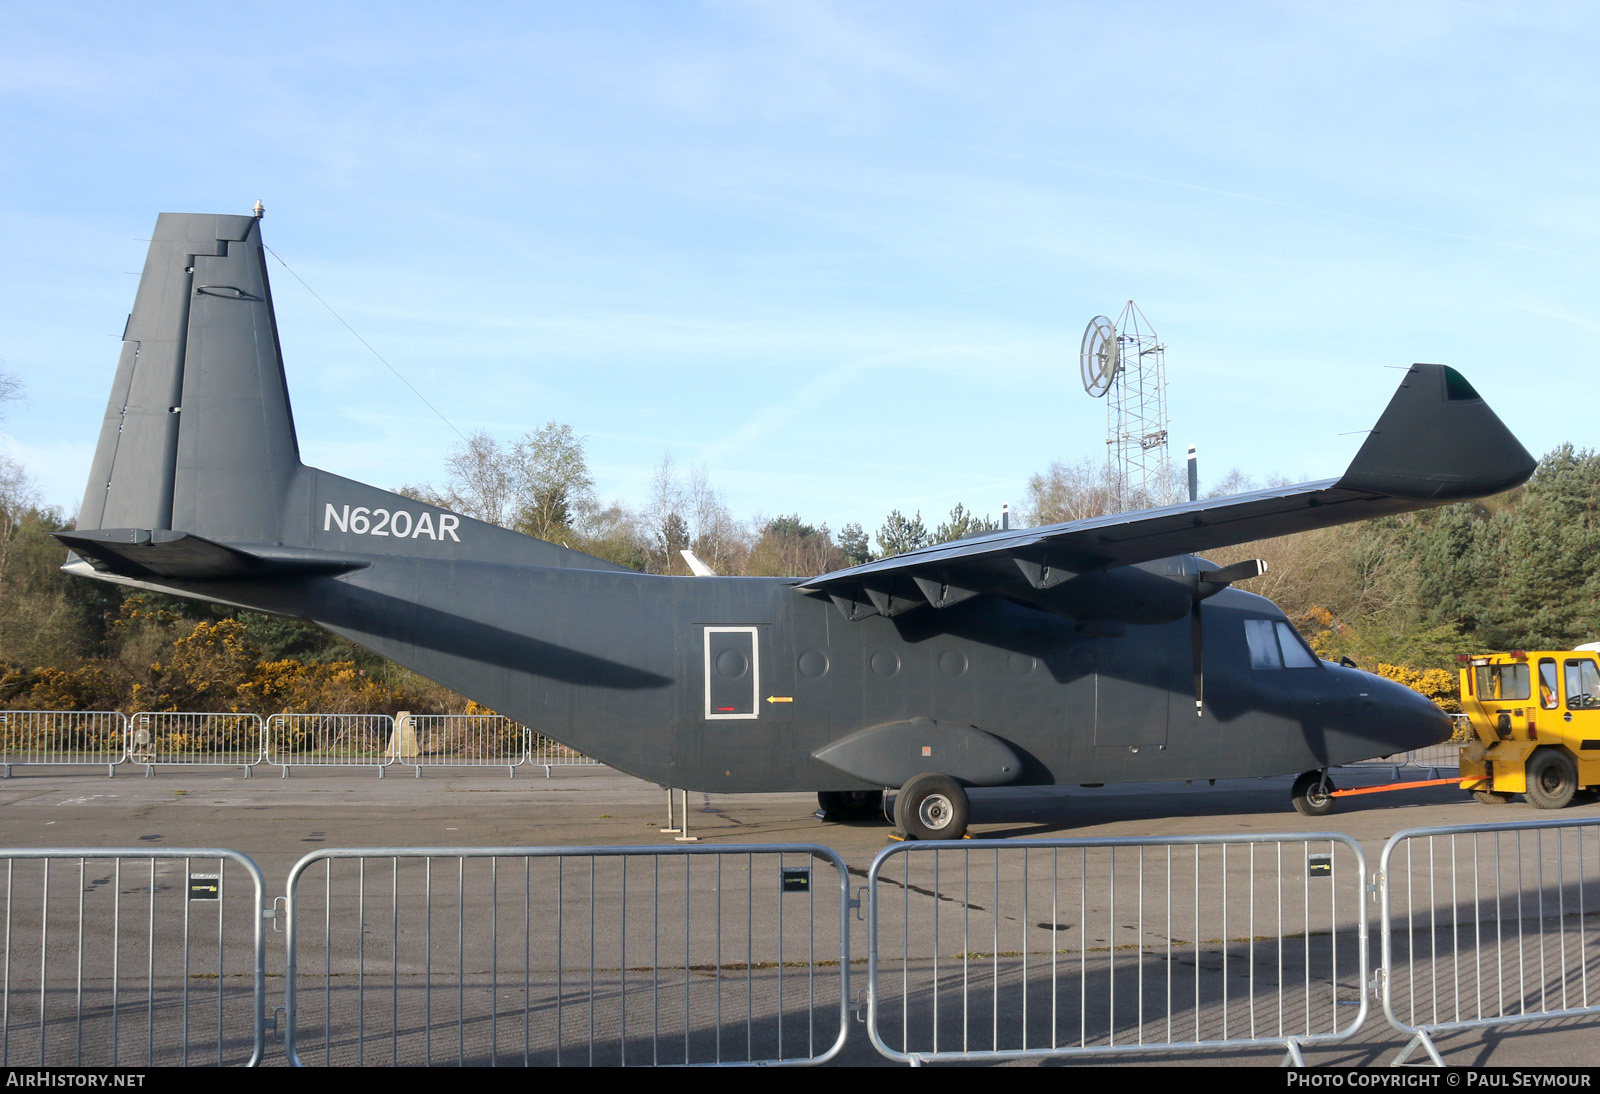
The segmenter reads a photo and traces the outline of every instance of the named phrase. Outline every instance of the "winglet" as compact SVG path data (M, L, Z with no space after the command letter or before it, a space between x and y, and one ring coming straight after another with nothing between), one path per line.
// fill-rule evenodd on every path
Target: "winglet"
M1337 487L1404 498L1440 502L1497 493L1525 482L1538 464L1465 379L1452 368L1437 364L1413 364L1408 373Z

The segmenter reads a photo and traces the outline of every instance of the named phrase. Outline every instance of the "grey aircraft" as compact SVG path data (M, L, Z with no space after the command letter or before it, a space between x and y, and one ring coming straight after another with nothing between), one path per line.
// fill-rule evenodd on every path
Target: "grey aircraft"
M299 458L257 217L163 213L156 222L76 530L59 534L73 574L314 622L619 769L662 785L708 792L814 790L835 819L869 812L894 787L896 823L915 838L958 838L968 826L968 787L1233 778L1300 773L1294 803L1312 814L1331 807L1327 767L1435 743L1448 736L1448 719L1423 697L1383 678L1318 659L1272 602L1230 586L1261 571L1254 561L1221 568L1192 552L1491 494L1524 482L1536 464L1464 378L1443 365L1415 364L1341 478L1086 520L978 535L808 579L652 576L303 465Z

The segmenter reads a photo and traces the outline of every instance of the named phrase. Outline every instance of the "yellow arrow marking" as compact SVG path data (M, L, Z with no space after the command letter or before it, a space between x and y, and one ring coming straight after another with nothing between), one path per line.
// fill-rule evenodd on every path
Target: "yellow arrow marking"
M792 703L794 698L787 696L769 696L766 701L770 704L773 703Z

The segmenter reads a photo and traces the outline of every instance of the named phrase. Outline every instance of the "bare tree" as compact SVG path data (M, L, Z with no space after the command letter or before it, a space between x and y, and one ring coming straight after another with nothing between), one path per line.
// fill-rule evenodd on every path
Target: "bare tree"
M39 499L35 486L21 464L0 452L0 579L5 575L10 560L11 550L25 516L36 509Z
M461 445L456 447L446 461L448 475L446 491L439 503L468 516L501 526L509 526L512 502L510 473L513 454L502 447L499 441L485 431L474 431Z
M412 484L405 484L394 488L393 493L430 505L465 512L464 508L452 497L439 492L427 484L416 485Z
M719 574L729 574L741 571L750 547L744 529L733 519L720 493L710 485L704 464L692 469L687 487L688 507L692 515L693 527L692 549L699 558Z
M1256 483L1237 468L1233 468L1216 483L1204 492L1203 496L1207 498L1225 497L1248 492L1258 488Z
M667 574L687 574L688 568L678 552L690 546L692 534L683 515L688 503L687 494L677 475L671 452L665 453L652 474L650 496L645 508L643 522L650 538L651 556L650 572Z
M448 481L442 493L425 485L402 487L401 494L450 508L465 515L553 542L565 542L578 536L599 511L581 437L576 437L569 425L553 422L529 432L513 445L505 445L484 430L476 431L453 450L446 462Z
M670 452L663 455L652 476L650 497L638 520L649 540L650 572L681 574L689 573L680 551L690 549L717 574L728 575L743 573L751 548L751 535L733 518L720 493L710 483L704 465L691 468L686 482L679 474Z
M23 384L19 378L3 369L0 369L0 421L5 421L5 403L22 399L24 392Z
M1092 518L1114 512L1118 494L1105 466L1085 458L1076 464L1053 462L1046 472L1030 477L1027 488L1026 523L1035 526Z
M568 539L591 518L597 508L592 477L587 466L583 438L575 436L569 425L550 421L543 428L526 433L513 449L510 470L513 528L553 543Z

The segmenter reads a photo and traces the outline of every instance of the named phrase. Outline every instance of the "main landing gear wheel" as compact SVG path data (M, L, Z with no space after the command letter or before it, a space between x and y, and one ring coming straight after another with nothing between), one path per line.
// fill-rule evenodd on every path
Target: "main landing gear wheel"
M882 790L850 790L846 791L821 791L817 793L820 813L823 819L836 822L848 822L871 821L881 816L882 804Z
M1295 780L1291 792L1292 805L1300 814L1313 817L1325 816L1333 811L1335 800L1331 793L1335 788L1333 783L1320 769L1303 773Z
M1539 809L1561 809L1571 803L1577 791L1577 775L1576 764L1566 752L1556 748L1540 748L1535 751L1526 766L1526 800Z
M955 779L941 774L925 773L912 778L899 790L895 805L895 819L898 826L908 837L923 840L961 839L965 834L970 816L969 800L963 788Z

